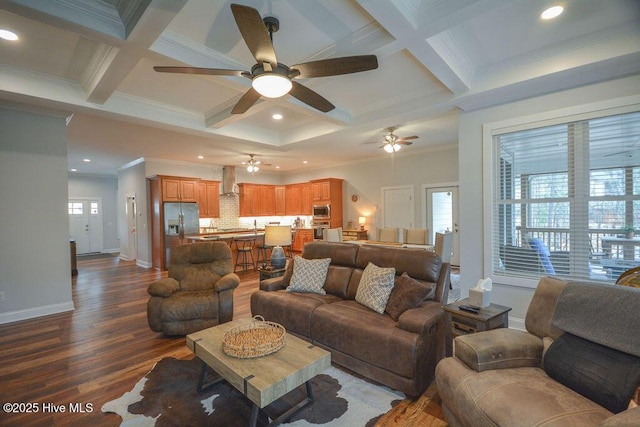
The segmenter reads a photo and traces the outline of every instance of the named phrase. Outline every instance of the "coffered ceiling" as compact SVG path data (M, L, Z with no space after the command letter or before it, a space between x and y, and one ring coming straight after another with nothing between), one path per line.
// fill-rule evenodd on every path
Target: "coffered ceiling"
M640 3L636 0L561 0L565 12L554 20L542 21L540 13L555 2L541 0L234 0L280 20L280 30L272 35L278 61L287 65L342 56L376 54L379 69L355 74L299 80L337 106L328 113L322 113L288 95L273 100L262 99L244 114L231 114L231 109L252 83L243 77L168 74L154 72L153 65L172 65L247 70L256 62L240 35L227 0L0 0L0 26L19 35L18 42L0 41L0 105L26 105L74 114L69 123L69 167L85 173L115 174L118 168L141 157L209 164L239 164L251 154L284 172L389 156L370 140L383 142L386 127L395 126L399 137L418 134L419 138L396 155L415 153L457 143L458 112L469 111L592 83L640 73ZM283 120L272 120L273 113L282 113ZM92 158L91 164L82 163L82 158Z

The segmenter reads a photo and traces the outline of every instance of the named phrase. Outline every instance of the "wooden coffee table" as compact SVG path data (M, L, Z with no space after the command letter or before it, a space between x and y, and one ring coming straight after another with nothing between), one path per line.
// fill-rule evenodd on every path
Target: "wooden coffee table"
M255 426L261 409L278 399L302 384L306 385L307 397L276 419L269 425L278 425L302 408L313 401L313 397L310 380L331 365L331 354L323 349L287 333L284 347L275 353L262 357L250 359L241 359L226 355L222 348L223 336L228 330L251 321L247 318L233 321L187 335L186 344L202 361L202 371L198 387L200 391L224 379L253 403L250 426ZM221 377L211 383L203 385L207 367L212 369Z

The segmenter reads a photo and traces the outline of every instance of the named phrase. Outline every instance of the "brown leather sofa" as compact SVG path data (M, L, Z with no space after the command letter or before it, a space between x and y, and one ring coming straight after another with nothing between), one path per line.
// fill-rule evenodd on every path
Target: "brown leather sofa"
M330 351L334 362L373 380L413 396L419 395L433 380L435 366L444 355L444 315L441 304L447 300L450 276L450 265L442 262L436 254L422 249L392 248L375 245L360 245L320 241L307 243L303 248L302 257L309 259L332 258L324 286L326 295L285 291L292 269L284 277L268 279L262 282L259 290L251 295L252 315L262 315L265 319L280 323L291 333ZM387 312L380 314L354 301L362 273L369 262L381 267L395 267L397 277L405 272L412 278L435 287L435 296L402 313L396 322Z
M640 408L628 409L633 393L640 384L640 319L640 290L611 285L599 285L591 283L569 283L546 276L539 283L528 309L525 321L526 331L511 329L498 329L456 337L454 356L441 360L436 369L436 382L446 420L450 426L484 427L489 426L640 426Z
M230 321L233 317L233 292L240 282L239 277L234 273L231 250L225 242L203 242L181 245L172 250L168 276L149 285L148 292L151 296L147 305L147 317L150 328L156 332L162 332L166 335L184 335Z

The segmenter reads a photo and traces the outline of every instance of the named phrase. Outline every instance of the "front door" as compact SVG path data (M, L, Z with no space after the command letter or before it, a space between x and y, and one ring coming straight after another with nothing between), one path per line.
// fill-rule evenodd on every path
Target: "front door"
M103 249L103 235L102 220L101 199L69 199L68 206L70 237L76 241L76 250L77 254L83 254L95 252L101 252Z

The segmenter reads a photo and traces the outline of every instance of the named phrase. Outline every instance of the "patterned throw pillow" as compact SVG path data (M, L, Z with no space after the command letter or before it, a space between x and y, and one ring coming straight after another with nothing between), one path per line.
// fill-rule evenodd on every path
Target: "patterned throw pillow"
M370 262L364 270L357 290L355 300L359 303L381 314L384 313L385 308L394 284L395 274L395 268L385 268L379 267Z
M295 256L293 264L293 271L289 285L286 289L287 292L299 292L314 293L324 295L327 293L323 288L331 258L317 259L306 259L299 256Z

